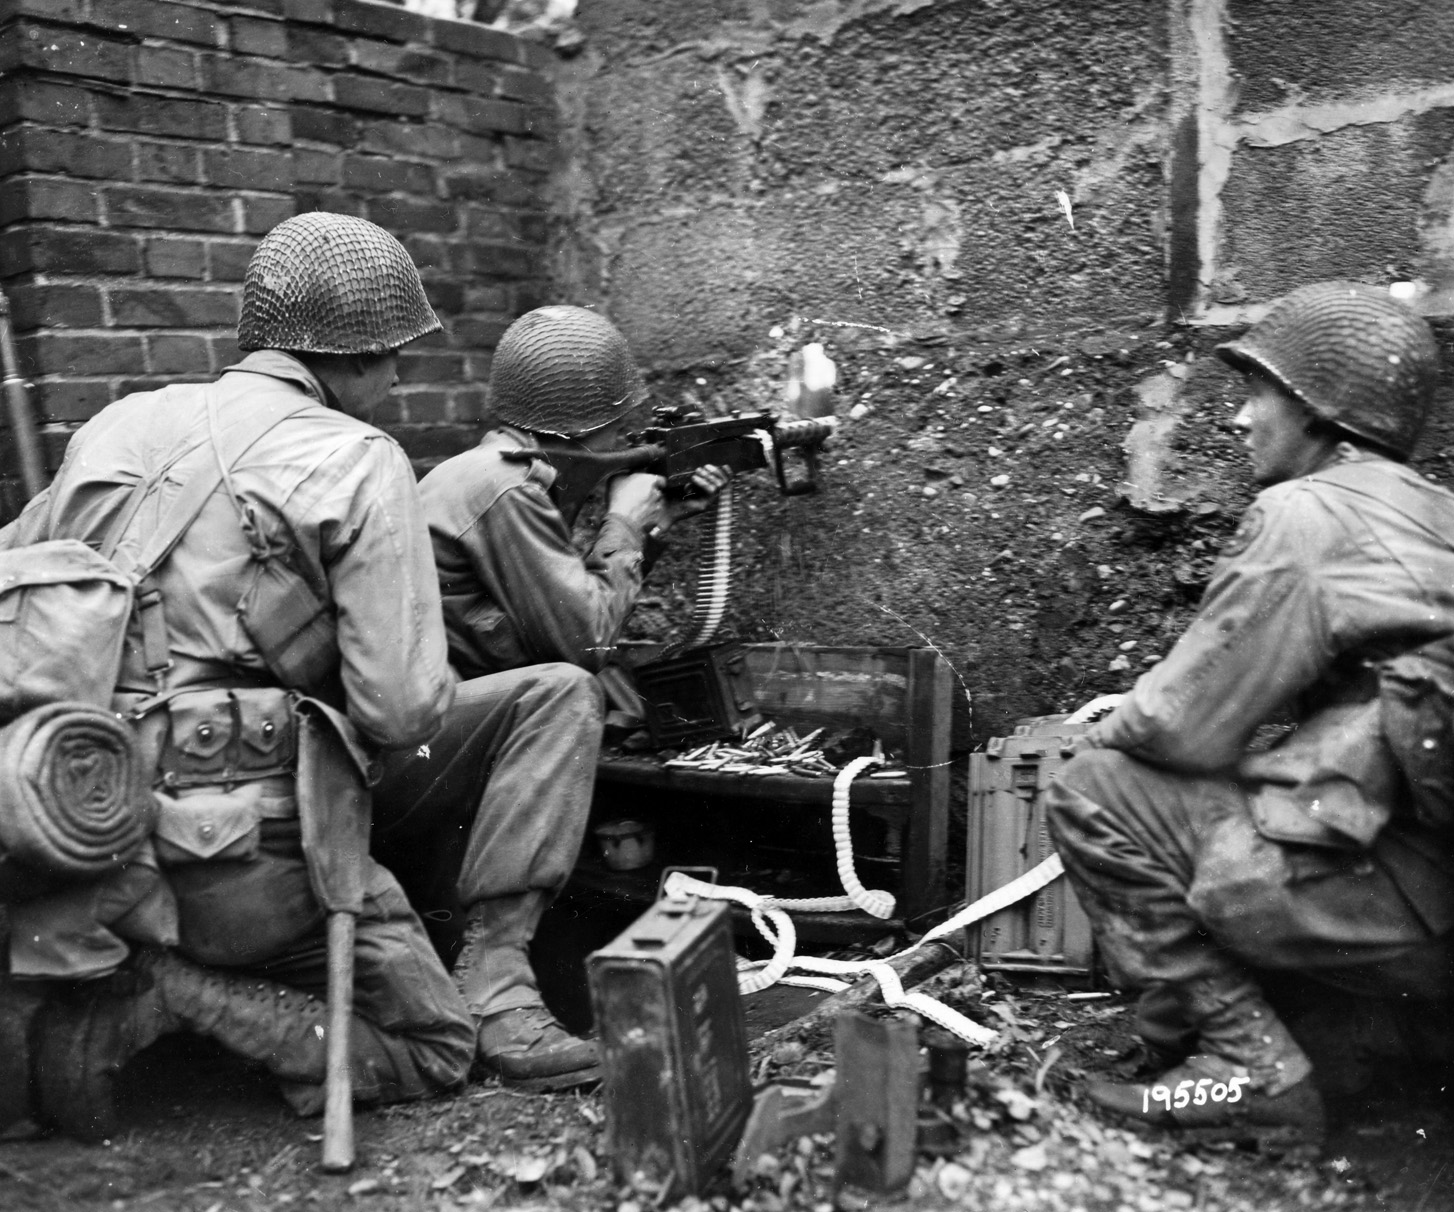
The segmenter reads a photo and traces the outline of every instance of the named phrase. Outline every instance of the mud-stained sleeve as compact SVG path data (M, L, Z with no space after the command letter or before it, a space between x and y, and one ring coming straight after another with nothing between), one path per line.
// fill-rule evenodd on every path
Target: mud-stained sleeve
M337 614L342 679L347 698L347 715L372 742L388 748L421 743L437 732L454 696L454 681L449 669L439 590L425 518L411 468L400 447L381 435L363 441L363 454L355 473L344 478L322 507L331 522L323 527L323 559Z
M1257 500L1220 559L1197 615L1167 657L1142 676L1114 712L1091 729L1086 738L1091 745L1122 750L1174 769L1202 772L1224 769L1236 763L1255 730L1281 705L1312 684L1328 669L1334 654L1322 582L1338 532L1312 494L1287 486L1291 491L1268 490Z
M459 540L486 592L506 613L535 661L564 661L594 672L602 668L613 652L626 618L640 592L643 538L638 529L617 515L607 515L589 556L584 559L572 545L560 513L541 485L529 481L505 490Z

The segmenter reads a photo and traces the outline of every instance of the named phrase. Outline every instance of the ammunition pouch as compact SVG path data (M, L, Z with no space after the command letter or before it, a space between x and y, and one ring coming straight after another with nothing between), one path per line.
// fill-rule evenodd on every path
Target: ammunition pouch
M159 810L153 839L159 863L164 867L207 861L250 861L257 858L265 820L296 820L299 811L292 778L272 778L249 782L230 789L198 789L174 795L163 790L155 795Z
M154 836L158 860L163 867L214 861L251 861L257 857L263 820L297 818L295 782L298 754L298 724L293 696L278 688L237 688L183 691L168 698L153 727L159 786L153 795L159 808Z
M224 786L294 773L297 766L297 725L292 698L287 691L275 688L223 688L180 692L165 703L169 725L158 756L158 771L162 787L171 790Z

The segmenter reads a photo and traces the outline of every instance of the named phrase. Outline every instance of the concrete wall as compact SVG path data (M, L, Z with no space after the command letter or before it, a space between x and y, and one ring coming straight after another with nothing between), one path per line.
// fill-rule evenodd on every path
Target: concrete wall
M233 340L244 268L259 237L280 220L313 208L362 215L399 235L414 256L446 331L411 345L401 362L401 382L385 421L420 463L458 449L477 434L491 349L510 320L540 300L546 227L541 189L554 133L544 49L469 22L430 19L371 0L188 0L0 0L0 283L12 303L20 356L53 469L72 430L113 398L168 381L210 377L239 357ZM17 505L10 435L0 428L1 520Z
M1184 280L1177 302L1202 323L1233 323L1256 317L1268 301L1301 283L1337 276L1378 283L1417 282L1419 305L1430 315L1454 314L1454 63L1446 51L1454 39L1454 7L1443 0L1347 0L1311 5L1292 0L1172 0L1176 93L1196 132L1181 145L1182 241L1177 269Z
M1115 0L1097 5L915 0L778 0L588 0L576 11L585 49L561 68L560 95L571 172L559 178L557 283L575 299L603 299L644 358L656 365L682 365L751 352L772 325L794 314L917 332L1042 323L1070 327L1093 318L1134 317L1161 309L1166 15L1163 0ZM1056 201L1060 190L1073 206L1073 229Z
M583 0L576 13L581 42L558 70L563 167L553 180L555 289L569 301L600 304L619 322L654 375L658 396L716 410L773 404L792 348L819 338L840 363L842 428L826 461L822 496L781 501L763 476L743 485L729 631L748 637L824 643L937 644L975 697L976 736L1125 687L1186 626L1223 540L1252 494L1242 442L1231 424L1242 388L1211 354L1214 343L1292 285L1326 276L1425 281L1421 305L1436 316L1454 275L1453 8L1442 0L1113 0ZM638 634L667 635L687 617L691 553L676 552L657 570L633 625ZM1441 420L1424 443L1421 466L1434 478L1454 476L1454 427Z

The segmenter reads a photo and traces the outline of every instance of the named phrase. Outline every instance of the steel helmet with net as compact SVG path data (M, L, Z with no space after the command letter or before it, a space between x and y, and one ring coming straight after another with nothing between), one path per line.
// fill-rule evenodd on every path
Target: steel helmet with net
M1236 369L1264 374L1316 415L1405 459L1411 454L1432 407L1439 370L1439 351L1429 326L1420 316L1381 289L1354 282L1334 281L1314 284L1295 290L1274 303L1265 317L1236 339L1217 346L1216 353Z
M339 354L376 354L390 351L442 327L426 297L419 272L402 244L386 230L362 218L314 211L283 221L266 235L252 256L245 277L237 344L244 351L268 348L299 352Z
M502 336L493 356L490 384L493 412L500 421L526 430L563 436L579 436L600 428L635 408L645 396L645 389L626 340L611 322L595 312L578 306L556 305L534 309L515 321Z

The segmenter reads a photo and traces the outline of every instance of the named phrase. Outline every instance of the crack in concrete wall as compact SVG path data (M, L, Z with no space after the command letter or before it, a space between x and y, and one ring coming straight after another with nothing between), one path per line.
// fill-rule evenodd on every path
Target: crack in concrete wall
M1311 106L1291 105L1241 119L1235 126L1238 139L1250 146L1264 148L1280 146L1305 139L1313 139L1349 126L1394 122L1439 108L1454 107L1454 84L1432 87L1408 93L1398 93L1363 101L1352 101Z
M1193 0L1189 15L1192 43L1197 62L1199 109L1197 122L1200 169L1198 184L1198 311L1206 304L1206 295L1216 279L1222 236L1222 192L1229 178L1237 139L1230 118L1235 102L1230 62L1225 41L1226 0Z
M1225 36L1229 20L1227 0L1171 0L1171 17L1181 56L1190 56L1196 81L1197 214L1195 218L1196 288L1190 320L1207 326L1254 322L1264 314L1268 303L1237 303L1237 285L1225 277L1234 270L1221 264L1225 242L1223 195L1233 175L1233 162L1239 147L1269 149L1321 138L1350 127L1392 124L1439 109L1454 108L1454 84L1432 85L1424 88L1309 105L1295 101L1281 107L1239 117L1235 114L1237 89ZM1443 223L1438 208L1443 195L1432 181L1424 205L1433 218L1426 219L1420 257L1427 266L1440 260L1440 251L1451 267L1432 271L1446 279L1454 273L1454 213ZM1453 283L1440 280L1418 302L1426 314L1446 314L1454 305Z
M781 24L782 31L790 37L814 37L826 45L831 44L841 29L848 25L879 13L890 13L895 16L905 16L946 1L942 0L818 0L806 5L806 11L802 15ZM766 16L766 5L761 3L754 6L761 15Z

